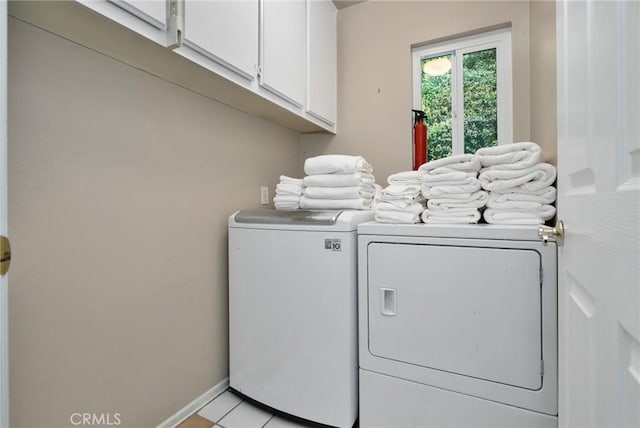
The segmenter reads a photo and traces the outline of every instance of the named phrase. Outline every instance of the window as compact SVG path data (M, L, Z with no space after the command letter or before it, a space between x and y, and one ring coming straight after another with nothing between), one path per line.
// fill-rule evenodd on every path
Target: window
M413 68L414 108L425 111L428 130L428 161L456 154L473 153L479 148L512 142L512 93L510 29L503 29L481 34L413 48Z

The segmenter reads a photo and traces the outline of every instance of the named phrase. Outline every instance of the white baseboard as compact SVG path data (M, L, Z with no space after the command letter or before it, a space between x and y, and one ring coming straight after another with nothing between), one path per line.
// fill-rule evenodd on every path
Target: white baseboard
M229 386L229 379L227 376L226 378L202 394L163 422L159 424L156 428L174 428L190 416L195 413L206 404L214 398L226 390Z

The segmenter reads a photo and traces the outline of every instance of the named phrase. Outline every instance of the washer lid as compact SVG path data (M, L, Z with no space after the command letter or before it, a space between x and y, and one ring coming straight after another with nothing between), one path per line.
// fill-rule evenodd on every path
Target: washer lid
M308 211L303 210L287 211L283 211L268 209L255 209L251 210L242 210L236 213L234 217L236 223L265 224L307 225L334 225L339 217L344 211L340 210Z
M271 209L250 209L236 212L229 217L228 224L230 228L285 230L331 231L338 232L346 231L353 232L357 229L358 224L374 220L374 210L320 210L306 211L302 210L290 211L282 211Z

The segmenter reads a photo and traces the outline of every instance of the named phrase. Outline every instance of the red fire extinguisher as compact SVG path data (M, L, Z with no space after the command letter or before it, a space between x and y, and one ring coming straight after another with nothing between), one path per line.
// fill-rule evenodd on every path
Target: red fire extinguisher
M427 127L424 122L425 116L425 112L420 110L412 110L414 113L414 124L413 131L414 135L413 141L413 156L414 160L413 165L413 170L418 170L419 166L427 162Z

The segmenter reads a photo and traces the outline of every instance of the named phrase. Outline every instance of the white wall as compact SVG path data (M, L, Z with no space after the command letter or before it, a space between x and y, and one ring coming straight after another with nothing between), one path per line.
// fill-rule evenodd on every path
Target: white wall
M120 413L123 427L147 427L156 425L228 375L227 218L234 210L259 205L259 185L274 185L280 174L300 174L298 134L227 107L19 21L9 19L9 228L14 252L10 277L10 411L12 427L69 427L72 412Z

